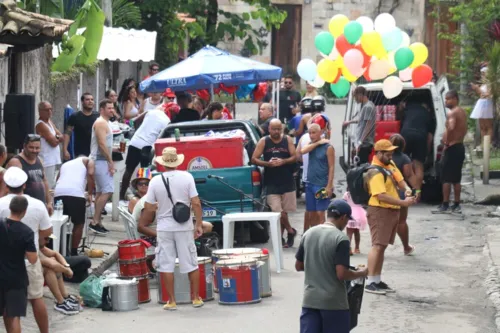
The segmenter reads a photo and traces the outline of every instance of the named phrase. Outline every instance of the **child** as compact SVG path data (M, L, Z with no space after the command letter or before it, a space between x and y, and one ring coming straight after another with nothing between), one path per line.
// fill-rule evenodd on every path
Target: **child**
M359 246L360 244L360 230L365 230L367 223L366 211L359 205L354 203L351 198L349 192L346 192L342 198L347 201L350 206L352 210L352 217L356 220L349 220L346 228L347 232L347 236L349 237L349 240L351 243L353 234L355 239L355 249L353 253L360 254ZM353 254L352 249L350 251L351 256Z

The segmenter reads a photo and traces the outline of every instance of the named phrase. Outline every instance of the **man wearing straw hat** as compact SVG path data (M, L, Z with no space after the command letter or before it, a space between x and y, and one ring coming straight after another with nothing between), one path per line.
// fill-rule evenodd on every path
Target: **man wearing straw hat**
M165 147L162 152L162 156L156 157L155 162L167 168L165 172L151 180L149 186L141 219L152 220L156 213L157 223L157 239L156 256L157 268L166 284L166 288L169 298L169 302L163 306L165 310L177 310L174 289L174 271L176 264L176 252L179 260L180 274L188 274L190 281L193 307L200 307L205 305L199 296L199 276L197 254L194 239L202 235L202 209L196 188L193 176L188 172L175 169L184 162L184 154L178 154L175 147ZM194 213L196 220L196 225L192 224L191 208Z

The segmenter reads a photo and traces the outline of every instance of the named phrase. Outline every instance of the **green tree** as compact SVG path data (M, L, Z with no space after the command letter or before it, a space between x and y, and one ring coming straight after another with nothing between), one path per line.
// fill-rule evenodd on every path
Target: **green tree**
M139 7L135 3L128 0L112 0L112 23L114 27L121 27L129 29L139 27L141 23L141 13Z

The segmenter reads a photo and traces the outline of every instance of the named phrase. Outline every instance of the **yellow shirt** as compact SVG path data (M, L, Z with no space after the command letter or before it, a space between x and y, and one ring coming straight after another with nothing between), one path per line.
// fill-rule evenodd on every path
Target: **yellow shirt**
M373 157L372 165L379 166L389 171L392 175L393 180L388 174L384 184L384 175L377 171L372 177L368 179L368 186L369 192L371 196L369 200L368 205L378 207L396 209L400 209L400 206L396 205L391 205L384 202L379 202L377 195L385 193L399 200L398 188L394 185L405 179L392 160L390 165L385 165L379 161L377 157Z

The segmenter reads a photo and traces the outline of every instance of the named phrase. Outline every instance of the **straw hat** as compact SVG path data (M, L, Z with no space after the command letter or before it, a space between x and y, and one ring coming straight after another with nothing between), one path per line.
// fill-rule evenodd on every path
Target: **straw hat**
M156 163L169 168L175 168L182 164L184 160L184 154L177 154L177 151L175 147L165 147L162 152L162 156L159 156L155 158Z

